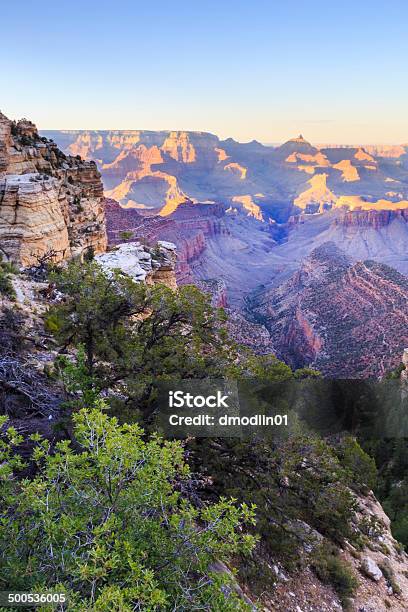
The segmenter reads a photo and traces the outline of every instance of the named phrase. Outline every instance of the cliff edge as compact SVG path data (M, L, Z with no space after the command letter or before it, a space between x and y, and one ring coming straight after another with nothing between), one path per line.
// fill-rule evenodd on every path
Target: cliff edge
M90 250L97 254L105 251L107 243L102 182L95 163L82 160L79 155L75 157L64 154L53 141L39 136L36 126L25 118L15 123L0 113L0 253L3 258L25 267L35 264L45 255L50 255L55 262L81 255Z

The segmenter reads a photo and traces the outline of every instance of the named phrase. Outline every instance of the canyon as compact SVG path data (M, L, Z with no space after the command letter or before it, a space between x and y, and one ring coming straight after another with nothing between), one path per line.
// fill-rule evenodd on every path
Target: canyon
M204 132L161 131L155 132L142 130L114 131L43 131L44 136L54 139L67 154L95 160L102 174L106 195L118 201L124 206L164 216L171 214L183 201L202 202L221 202L261 220L284 222L296 207L312 212L349 204L340 198L359 198L360 206L378 200L392 208L405 208L408 197L408 146L382 147L350 147L331 145L313 146L300 135L277 147L267 146L255 141L240 144L232 139L221 140L215 135Z
M333 242L326 242L312 252L289 280L277 287L268 288L252 295L250 303L252 315L264 324L270 332L273 343L278 347L278 355L294 367L312 366L329 377L348 378L361 378L380 377L398 365L408 340L408 279L388 266L369 260L353 263Z
M62 152L53 141L39 135L34 125L25 119L15 123L0 115L0 246L3 259L18 264L21 273L13 272L14 296L0 296L4 330L7 313L12 310L26 317L25 340L31 347L29 355L20 356L17 387L10 393L10 379L15 386L15 369L1 373L8 386L0 398L13 414L11 422L18 432L37 431L54 441L61 392L51 368L58 353L43 320L51 302L64 298L51 285L32 278L32 269L50 252L55 261L95 259L108 276L119 272L147 285L161 283L176 291L178 285L193 283L208 294L214 307L226 309L229 336L260 355L276 355L294 368L312 367L328 378L380 378L399 366L401 355L407 364L408 324L408 207L405 199L387 200L373 185L372 198L358 194L336 196L329 172L338 172L344 184L354 184L363 173L351 163L318 150L312 152L303 138L294 139L274 152L287 164L307 165L305 188L291 199L269 199L264 195L232 193L229 198L216 197L211 201L186 196L174 174L168 184L177 189L163 207L157 206L157 193L149 193L154 206L151 210L112 198L115 188L104 192L97 163L79 156L88 154L85 141L77 151ZM390 531L390 521L370 490L355 496L356 512L368 526L381 524L380 536L369 530L361 553L348 542L338 552L359 579L352 609L379 609L386 600L388 609L405 610L407 589L406 558ZM330 586L320 581L309 566L286 571L273 563L274 582L269 594L264 588L265 609L312 607L318 599L326 609L341 608L340 599ZM172 133L157 150L142 153L144 169L168 155L180 165L194 164L205 155L186 138ZM18 386L27 378L47 390L45 409L32 404ZM230 179L245 181L250 174L241 159L223 167ZM373 163L363 147L351 152L360 163ZM159 180L160 175L141 177L130 169L123 182L146 179ZM216 148L219 161L228 159L226 149ZM249 143L251 155L263 145ZM330 170L315 173L316 164ZM197 174L197 194L203 185ZM23 456L28 457L29 446L23 447ZM134 144L129 136L127 143L131 151ZM324 536L313 530L319 541ZM130 158L142 159L138 152ZM403 369L401 381L407 380ZM299 521L310 531L308 523Z
M160 240L177 245L176 275L178 284L193 283L208 289L216 305L225 307L238 322L235 330L257 324L260 337L261 353L268 347L293 365L318 367L326 375L378 377L397 363L407 340L397 321L404 322L407 314L406 301L397 299L408 270L408 147L404 145L386 146L363 146L312 145L300 135L279 146L266 146L256 141L241 143L203 132L127 131L65 131L43 132L55 140L68 156L80 155L97 163L104 183L107 233L110 246L134 241L151 246ZM305 287L296 284L295 278L310 266L322 269L318 253L324 253L330 270L311 285L324 302L342 305L342 318L353 322L353 330L340 334L335 315L331 318L314 303L311 311L294 303L303 304ZM362 348L347 355L349 332ZM368 334L365 340L359 330L380 325L381 334ZM366 291L368 275L378 291ZM335 266L345 265L344 276L335 275ZM365 305L360 320L355 311L355 304ZM387 321L393 323L396 334L387 334ZM391 287L392 300L380 295ZM340 285L327 282L333 276ZM325 337L318 331L327 328ZM377 310L382 298L383 308Z

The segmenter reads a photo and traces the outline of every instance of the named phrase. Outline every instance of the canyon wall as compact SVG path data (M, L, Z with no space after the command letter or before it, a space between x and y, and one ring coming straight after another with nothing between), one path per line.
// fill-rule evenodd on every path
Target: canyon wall
M55 143L39 136L34 124L26 120L12 122L0 113L0 250L2 257L24 266L35 264L41 256L51 252L55 261L82 255L91 248L95 253L104 252L107 244L102 182L95 163L82 160L78 157L66 156Z
M398 365L404 349L408 344L408 279L389 266L371 261L361 261L353 264L333 243L325 243L313 251L293 276L279 287L261 290L252 297L252 311L268 329L279 356L295 367L312 366L328 377L351 378L380 377Z

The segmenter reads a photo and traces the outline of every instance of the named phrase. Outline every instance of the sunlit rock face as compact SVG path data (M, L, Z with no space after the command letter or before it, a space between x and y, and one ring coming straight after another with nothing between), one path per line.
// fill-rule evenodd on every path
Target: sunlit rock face
M70 257L71 249L66 218L68 211L67 199L59 194L59 184L57 180L48 176L35 173L29 173L24 175L7 175L5 179L0 178L0 199L1 203L0 234L0 248L3 255L8 259L26 266L35 263L35 258L42 255L49 250L56 251L58 260Z
M408 148L404 146L389 147L329 145L315 146L300 135L277 147L266 146L256 141L241 144L232 139L222 140L206 132L126 130L122 131L78 131L44 132L44 134L55 139L67 154L79 154L96 161L102 174L106 195L118 201L123 206L139 210L144 214L171 215L183 202L221 202L228 206L241 201L243 211L261 221L285 221L300 208L309 214L330 209L338 198L360 198L374 207L383 199L391 202L408 200Z
M337 198L333 192L328 188L327 183L328 176L325 172L321 174L317 174L308 181L309 188L301 193L294 201L295 206L308 212L315 213L330 209L335 205Z
M34 265L43 254L52 252L54 260L58 261L75 256L81 256L90 248L96 253L105 251L107 243L102 183L95 163L67 156L53 142L39 136L34 124L24 119L15 124L0 113L0 250L3 257L24 266Z

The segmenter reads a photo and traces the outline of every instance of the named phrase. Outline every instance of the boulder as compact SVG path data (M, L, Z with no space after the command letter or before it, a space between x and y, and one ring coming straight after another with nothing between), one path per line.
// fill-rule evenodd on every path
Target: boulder
M382 572L374 560L367 556L362 559L361 566L361 570L365 575L371 579L376 582L380 581L383 575Z

